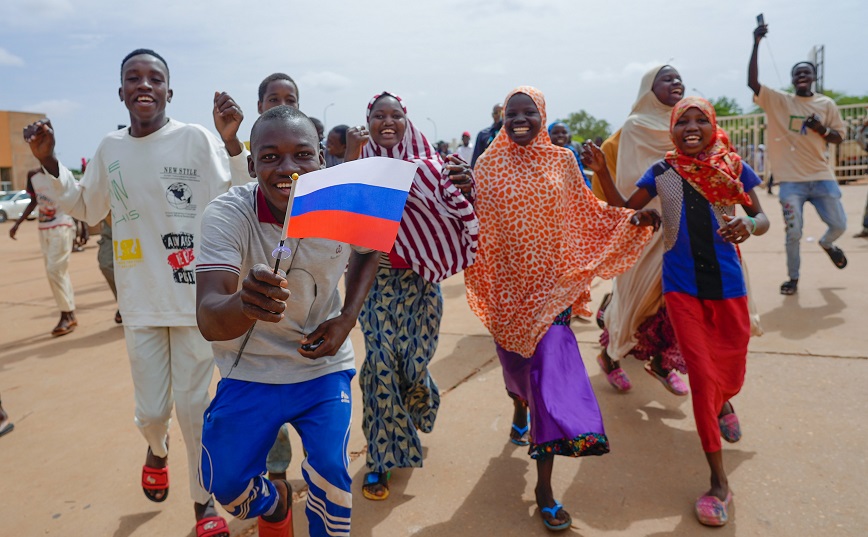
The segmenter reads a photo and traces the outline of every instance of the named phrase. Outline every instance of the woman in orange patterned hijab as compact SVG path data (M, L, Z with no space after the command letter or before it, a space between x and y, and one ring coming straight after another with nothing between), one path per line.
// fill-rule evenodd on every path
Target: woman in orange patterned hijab
M537 501L545 526L555 531L569 528L571 517L554 498L551 486L553 455L579 456L604 454L609 450L601 415L569 323L572 308L587 313L591 280L596 276L610 278L627 269L637 258L652 232L646 227L658 223L651 213L611 207L598 200L585 185L574 155L566 149L552 144L543 126L547 122L543 93L527 85L510 92L505 101L504 126L490 146L478 160L475 169L477 196L474 206L480 222L479 247L475 264L465 270L468 303L494 337L508 392L515 402L512 442L521 445L530 444L530 456L538 461ZM526 441L528 415L532 429Z

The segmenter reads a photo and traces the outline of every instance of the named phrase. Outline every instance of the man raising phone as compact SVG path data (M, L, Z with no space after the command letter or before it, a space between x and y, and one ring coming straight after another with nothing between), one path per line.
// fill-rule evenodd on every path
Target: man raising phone
M758 45L769 30L761 14L757 19L759 24L754 31L754 43L749 65L748 85L754 93L754 100L767 114L768 132L766 140L769 161L780 184L779 197L786 225L786 244L788 279L780 287L781 294L790 295L797 293L800 263L800 242L803 224L803 207L805 202L812 203L828 229L818 241L836 267L843 269L848 263L843 251L832 243L846 230L846 215L840 199L841 195L833 169L825 155L827 143L840 144L845 127L838 108L832 99L811 90L816 77L816 67L808 61L797 62L793 67L791 73L795 94L776 90L760 84L758 77Z

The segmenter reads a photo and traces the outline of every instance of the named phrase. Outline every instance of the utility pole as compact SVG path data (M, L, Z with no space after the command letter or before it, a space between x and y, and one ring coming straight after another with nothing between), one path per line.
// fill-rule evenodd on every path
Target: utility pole
M815 88L818 93L822 93L825 87L824 83L825 61L825 49L824 45L816 45L811 49L810 56L810 61L816 66L816 75Z

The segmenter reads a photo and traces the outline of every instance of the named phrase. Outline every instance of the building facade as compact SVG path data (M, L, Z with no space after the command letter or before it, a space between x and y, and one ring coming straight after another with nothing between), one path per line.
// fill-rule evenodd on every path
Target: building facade
M0 111L0 190L10 191L24 189L26 185L28 170L39 167L39 163L33 156L28 145L23 138L23 130L27 125L45 117L45 114L25 112Z

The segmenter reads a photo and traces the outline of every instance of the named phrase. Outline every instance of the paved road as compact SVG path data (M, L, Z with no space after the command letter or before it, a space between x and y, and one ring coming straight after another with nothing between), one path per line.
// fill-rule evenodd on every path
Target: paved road
M843 187L851 227L840 243L851 261L845 271L836 270L815 242L823 228L812 208L807 209L801 288L798 296L782 297L776 289L785 277L782 221L776 199L760 194L774 226L768 235L748 241L744 247L766 335L752 340L746 385L734 402L743 423L744 439L724 449L735 498L734 522L721 530L705 530L693 519L692 502L706 487L707 473L688 399L672 396L643 372L638 361L624 361L635 387L629 394L615 394L596 366L598 328L575 321L573 327L603 411L613 453L599 458L556 460L554 491L575 517L571 535L618 537L715 534L721 536L865 535L868 530L866 499L868 428L863 414L868 405L868 329L864 328L868 302L868 240L850 238L858 230L868 185ZM0 225L3 279L0 285L0 393L17 429L0 440L0 533L4 536L192 536L193 521L180 433L173 424L171 472L172 495L164 505L147 502L137 483L146 448L132 421L133 402L122 328L113 324L114 301L97 268L95 244L71 257L80 326L73 334L55 340L48 336L58 317L45 277L33 222L23 225L17 242L5 238L10 224ZM524 450L507 442L511 411L490 337L468 309L460 275L443 284L446 306L440 344L431 369L444 395L436 429L423 438L426 452L425 468L395 472L389 501L369 502L359 494L364 462L357 387L350 468L356 493L353 536L546 535L533 502L534 466ZM290 468L291 483L301 492L294 509L297 535L307 536L303 507L304 492L297 458ZM231 521L233 535L256 535L251 522ZM592 292L596 304L610 284L599 281ZM351 336L358 352L364 348L358 331Z

